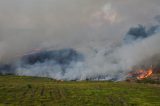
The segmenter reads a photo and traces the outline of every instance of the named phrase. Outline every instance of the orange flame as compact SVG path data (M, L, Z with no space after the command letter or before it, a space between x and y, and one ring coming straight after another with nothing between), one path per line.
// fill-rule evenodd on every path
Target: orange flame
M154 69L150 68L146 70L145 69L141 69L134 71L133 71L129 73L128 74L128 78L131 78L129 77L133 78L137 78L139 80L149 77L153 74L153 70Z
M141 69L142 70L138 70L138 74L137 79L141 80L142 79L146 78L152 75L153 71L152 69L145 70Z

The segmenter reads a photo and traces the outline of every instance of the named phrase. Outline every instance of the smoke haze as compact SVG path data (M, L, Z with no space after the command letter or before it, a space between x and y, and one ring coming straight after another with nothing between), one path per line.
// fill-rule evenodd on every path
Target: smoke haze
M14 0L0 0L0 60L1 64L11 64L14 62L14 70L12 73L19 75L39 76L68 80L83 80L90 79L123 80L132 67L140 65L159 63L160 45L160 34L159 19L160 1L158 0L119 0L103 0L99 1L95 0L87 0L83 1L77 0ZM28 52L38 48L43 50L46 49L52 51L52 57L56 56L63 60L70 56L69 54L64 56L55 54L53 52L60 53L61 49L65 54L69 47L78 55L73 58L77 58L75 62L69 57L70 62L66 64L60 64L58 59L53 58L49 60L45 58L42 63L38 61L34 64L22 64L24 54L31 55L35 54L28 54ZM157 60L153 61L152 57L156 56ZM7 71L2 66L3 73ZM78 59L83 58L85 59Z

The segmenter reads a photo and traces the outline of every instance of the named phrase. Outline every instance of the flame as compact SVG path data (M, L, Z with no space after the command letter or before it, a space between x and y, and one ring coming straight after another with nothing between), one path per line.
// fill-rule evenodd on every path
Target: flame
M142 79L146 78L152 75L153 71L152 69L145 70L141 69L142 70L138 70L139 74L137 77L137 79L141 80Z
M141 69L128 73L128 76L131 77L135 77L139 80L149 77L153 74L153 70L154 69L150 68L146 70L145 69Z

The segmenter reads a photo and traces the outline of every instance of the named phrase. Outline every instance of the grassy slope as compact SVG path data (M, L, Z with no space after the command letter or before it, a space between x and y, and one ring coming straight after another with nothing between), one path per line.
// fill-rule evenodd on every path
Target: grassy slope
M65 82L55 81L50 79L44 78L27 77L9 76L0 76L0 106L13 104L11 105L19 105L26 106L24 105L33 106L64 106L62 105L69 106L111 106L153 106L160 106L160 88L158 85L144 84L121 82L115 83L117 82L88 82L84 81L80 82Z

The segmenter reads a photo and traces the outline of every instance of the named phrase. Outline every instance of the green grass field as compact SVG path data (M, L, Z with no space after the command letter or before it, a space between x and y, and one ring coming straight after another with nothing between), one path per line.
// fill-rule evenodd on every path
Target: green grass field
M155 84L154 85L150 84L137 83L121 82L105 82L107 81L102 82L90 81L68 82L56 81L51 79L45 78L28 77L14 76L0 76L0 106L13 106L11 105L20 106L160 106L160 86Z

